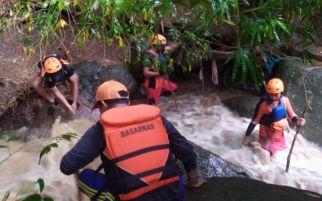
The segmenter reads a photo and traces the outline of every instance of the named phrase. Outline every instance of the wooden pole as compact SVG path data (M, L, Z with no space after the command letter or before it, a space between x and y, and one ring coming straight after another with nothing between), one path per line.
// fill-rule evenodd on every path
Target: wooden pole
M203 74L204 69L202 63L202 61L200 61L200 66L199 79L201 79L202 83L202 90L203 96L205 96L205 92L204 79L204 72Z
M171 93L171 95L175 103L175 105L178 112L179 110L178 106L174 92L170 84L170 82L169 77L167 72L166 74L165 78L166 76L166 82L167 80Z
M295 145L295 142L297 138L297 136L299 133L301 126L298 126L296 132L296 133L293 139L292 144L287 158L286 171L285 169L286 173L288 173L289 167L290 162L293 149ZM309 104L306 104L302 113L301 118L303 118L307 109L308 105Z

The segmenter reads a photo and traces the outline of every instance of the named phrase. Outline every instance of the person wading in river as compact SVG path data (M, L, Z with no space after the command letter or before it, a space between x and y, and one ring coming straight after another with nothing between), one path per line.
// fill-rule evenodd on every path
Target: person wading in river
M58 99L71 113L75 114L77 107L78 91L79 87L78 76L74 71L73 67L64 60L61 55L57 54L51 54L46 56L37 64L40 69L40 73L37 75L32 84L35 90L49 102L48 109L48 114L53 116L56 107L56 103L55 99ZM57 87L57 86L66 82L67 81L71 83L73 100L67 100Z
M170 95L173 91L177 89L177 85L174 83L169 81L169 73L173 68L173 62L171 57L170 59L169 53L177 47L179 43L174 43L168 46L167 40L162 34L157 34L152 37L151 41L152 47L148 50L146 52L144 56L144 60L143 65L144 65L143 72L145 78L144 85L145 91L146 89L147 102L152 105L157 105L159 102L159 98L162 92L166 95Z
M96 94L96 102L93 108L99 108L101 113L99 122L86 131L86 132L80 140L62 159L60 168L63 173L69 175L76 172L99 156L101 157L102 163L105 173L107 185L111 190L112 194L119 200L142 201L146 201L150 200L157 201L183 201L184 190L183 185L183 180L176 162L177 159L181 160L187 173L187 185L191 187L199 187L206 182L197 172L196 156L191 145L187 141L167 119L161 116L159 107L143 104L129 106L129 94L125 86L119 82L111 80L105 82L98 87Z
M256 106L252 120L249 125L247 129L244 137L241 144L248 145L250 141L249 138L256 125L260 123L259 138L259 142L264 149L269 151L271 156L276 153L276 152L285 148L285 143L284 132L289 131L289 124L287 118L291 119L297 126L301 126L305 124L305 119L298 117L295 113L292 107L288 98L281 93L284 91L284 86L283 81L277 78L273 78L268 81L266 88L266 95L262 97Z

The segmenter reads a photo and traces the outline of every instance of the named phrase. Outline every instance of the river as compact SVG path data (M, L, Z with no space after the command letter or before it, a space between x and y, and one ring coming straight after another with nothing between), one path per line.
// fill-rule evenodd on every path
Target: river
M215 90L207 91L206 97L202 95L201 90L195 90L175 96L178 108L171 97L161 97L159 105L164 116L168 118L187 139L230 162L242 166L248 170L253 178L269 183L289 186L312 191L322 194L322 149L299 134L293 153L289 173L285 173L286 160L291 142L294 134L294 129L286 134L287 148L270 158L265 153L256 142L258 134L258 126L253 133L253 141L252 146L241 146L241 140L250 120L233 113L220 102L220 98ZM9 200L13 200L39 190L38 185L30 185L30 181L35 181L39 178L43 178L45 182L45 188L43 194L53 197L55 201L75 201L79 200L74 176L66 176L59 172L59 165L62 155L68 151L81 135L98 117L98 111L91 112L89 108L83 107L78 112L78 119L62 123L57 119L51 130L42 128L30 133L35 139L24 143L14 141L6 142L1 139L0 144L9 147L0 149L0 200L6 192L10 191ZM44 146L57 141L56 137L69 132L75 133L79 136L70 142L63 140L58 142L59 146L40 159L42 160L38 166L39 154ZM51 139L38 139L39 133L48 132ZM11 154L13 155L6 159Z

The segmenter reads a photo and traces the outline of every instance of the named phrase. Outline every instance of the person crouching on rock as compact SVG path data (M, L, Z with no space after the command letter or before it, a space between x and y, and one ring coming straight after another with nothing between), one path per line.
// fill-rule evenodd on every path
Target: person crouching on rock
M47 113L52 116L55 110L56 106L55 98L57 99L71 112L75 115L77 108L77 103L79 86L78 77L74 70L73 66L63 59L61 55L57 54L51 54L46 56L37 64L40 69L40 73L37 75L32 84L35 90L49 102ZM67 81L71 83L73 100L67 100L57 87L59 85Z

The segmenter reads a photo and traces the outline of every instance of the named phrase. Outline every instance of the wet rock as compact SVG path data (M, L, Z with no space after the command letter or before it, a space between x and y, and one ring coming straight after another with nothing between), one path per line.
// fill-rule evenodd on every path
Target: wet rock
M199 169L200 174L204 177L206 178L219 177L251 177L251 175L246 169L242 167L229 162L214 154L206 150L191 142L190 143L192 144L197 155L197 162Z
M238 113L240 115L238 116L250 118L253 116L254 110L258 101L260 100L260 98L254 95L248 94L250 95L246 95L229 98L222 101L225 106L229 108L229 109Z
M291 187L268 184L267 183L247 178L235 177L217 177L208 179L208 183L205 185L198 189L188 189L186 195L186 201L241 201L285 201L289 200L296 201L319 201L322 199L321 195L313 192L296 189Z
M95 93L98 86L105 81L113 79L119 81L125 85L128 89L130 93L134 90L136 86L136 82L132 76L124 66L120 65L116 65L104 66L96 62L85 62L75 65L80 82L80 95L88 101L92 102L95 97Z
M321 88L322 84L322 67L303 64L300 60L290 59L283 59L279 64L276 72L279 77L283 79L285 87L285 91L291 102L294 109L298 116L300 116L304 108L307 99L311 102L312 110L307 110L305 114L306 124L301 129L305 135L307 139L313 141L322 145L321 131L322 127L322 112L322 105L320 104L322 97L322 92Z
M283 201L287 200L298 201L317 201L322 199L322 196L317 193L298 189L291 187L275 185L252 179L252 175L247 170L240 166L228 162L191 142L197 155L197 161L199 169L199 172L203 177L207 179L208 183L197 189L187 189L186 194L186 201L195 201L199 200L206 201L243 201L241 200L250 201Z

